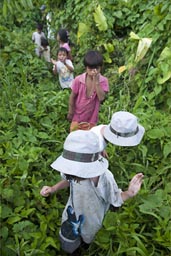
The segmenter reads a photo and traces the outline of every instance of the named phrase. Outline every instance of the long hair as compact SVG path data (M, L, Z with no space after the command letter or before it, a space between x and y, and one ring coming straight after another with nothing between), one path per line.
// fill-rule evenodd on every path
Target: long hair
M58 32L59 37L62 42L67 43L71 46L74 46L74 44L70 39L69 32L65 29L60 29Z

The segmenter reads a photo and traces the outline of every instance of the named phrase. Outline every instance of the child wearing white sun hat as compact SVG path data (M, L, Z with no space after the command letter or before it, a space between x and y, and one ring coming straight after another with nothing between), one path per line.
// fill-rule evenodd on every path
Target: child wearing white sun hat
M51 165L52 168L62 173L64 179L53 186L45 186L41 189L40 194L45 197L59 190L70 186L70 195L62 216L62 224L68 219L68 210L71 205L73 206L75 213L75 222L73 221L71 225L77 225L81 215L84 221L79 228L80 235L83 241L88 244L92 242L96 234L101 227L105 214L111 205L118 207L122 205L124 201L136 195L140 189L144 175L141 173L136 174L132 179L126 192L119 189L112 173L108 169L108 161L101 156L98 137L91 131L78 130L70 133L67 137L64 144L62 155L57 158Z
M99 139L100 149L104 156L108 156L105 150L106 147L108 142L112 143L113 145L120 146L128 146L126 147L136 146L140 143L144 135L145 130L143 126L138 123L138 118L133 114L129 112L125 111L118 111L113 114L110 123L106 125L107 124L101 124L91 128L91 131L97 135Z
M105 139L115 145L122 146L134 146L138 145L141 141L143 137L145 130L143 126L138 123L138 118L134 115L131 113L124 111L119 111L115 113L114 113L111 119L111 122L104 129L104 134Z

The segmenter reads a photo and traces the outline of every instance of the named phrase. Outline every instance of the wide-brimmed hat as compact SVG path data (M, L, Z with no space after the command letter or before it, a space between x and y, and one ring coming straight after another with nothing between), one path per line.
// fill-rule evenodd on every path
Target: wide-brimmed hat
M81 130L77 130L70 133L67 137L64 143L62 155L57 158L51 165L52 168L62 173L72 175L83 178L90 178L98 176L102 174L107 170L108 166L108 161L100 155L99 142L97 135L90 131Z
M104 135L105 139L112 143L112 144L122 146L135 146L139 144L143 137L145 131L144 127L139 124L138 125L138 120L136 116L128 112L124 111L120 111L113 114L111 120L110 124L105 127L104 130Z

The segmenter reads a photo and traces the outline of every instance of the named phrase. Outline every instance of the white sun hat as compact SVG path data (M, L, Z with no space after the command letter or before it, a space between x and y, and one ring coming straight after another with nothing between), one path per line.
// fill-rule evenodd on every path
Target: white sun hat
M90 178L102 175L107 170L108 166L108 161L101 156L99 146L99 141L97 136L93 132L85 130L78 130L70 133L67 137L64 143L62 155L57 158L51 165L52 168L62 173L72 175L83 178Z
M105 139L112 143L112 144L122 146L134 146L138 145L141 141L143 137L145 130L143 126L139 124L138 125L138 120L136 116L128 112L124 111L120 111L113 114L111 120L110 124L105 127L104 130L104 135Z

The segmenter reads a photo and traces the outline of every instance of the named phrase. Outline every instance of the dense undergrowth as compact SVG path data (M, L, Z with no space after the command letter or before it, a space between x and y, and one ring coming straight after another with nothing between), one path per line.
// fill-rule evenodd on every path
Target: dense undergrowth
M60 180L59 174L50 168L50 164L62 151L63 143L69 131L69 123L66 118L68 106L69 91L60 90L57 77L52 76L51 68L43 60L37 59L34 55L34 46L31 41L31 35L34 30L39 8L43 2L52 13L51 27L54 33L61 27L66 27L70 32L70 36L75 45L72 50L74 58L75 75L84 71L82 61L84 53L89 49L97 49L102 52L105 61L102 73L109 78L110 92L100 111L99 123L108 123L113 112L120 110L126 110L132 112L139 117L139 121L145 127L146 132L142 142L139 146L131 148L121 148L108 144L107 149L109 155L110 169L113 173L118 184L121 188L126 189L128 182L134 174L140 171L145 175L143 186L137 197L126 202L122 208L117 211L109 211L106 216L102 227L88 250L81 249L80 255L115 256L169 256L171 249L171 226L170 222L171 192L171 116L170 112L171 100L171 7L170 1L153 0L149 1L127 0L116 1L88 0L84 1L78 0L55 1L13 0L0 3L1 20L0 33L1 48L0 69L1 103L0 119L1 131L1 144L0 148L1 160L1 256L37 256L42 255L49 256L64 255L59 246L58 235L63 208L67 199L68 191L62 191L48 198L42 198L39 193L41 187L46 184L51 185ZM150 47L137 52L139 41L143 42L143 37L152 39ZM51 39L50 43L53 58L56 54L57 44L56 39Z

